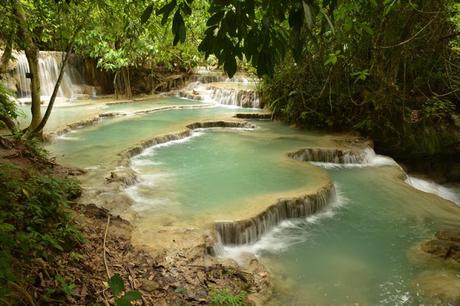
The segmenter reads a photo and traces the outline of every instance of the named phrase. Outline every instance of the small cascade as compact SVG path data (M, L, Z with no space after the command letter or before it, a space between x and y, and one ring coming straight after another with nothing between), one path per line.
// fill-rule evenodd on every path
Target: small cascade
M293 153L289 153L288 156L294 159L304 161L320 162L325 163L348 164L361 164L369 162L373 155L373 149L357 150L346 149L330 148L306 148L297 151Z
M394 165L398 165L394 160L388 157L380 155L377 155L373 149L368 147L364 149L353 149L331 148L304 148L292 153L288 153L288 156L296 160L311 162L318 166L322 166L326 168L343 167L354 167L373 166Z
M240 245L254 243L273 228L285 220L306 217L321 211L329 203L335 192L334 186L331 184L321 189L317 193L297 198L289 199L280 199L276 204L272 205L256 216L252 218L244 220L228 221L215 221L215 228L219 236L220 241L225 245Z
M40 82L40 95L46 97L51 97L55 84L58 78L63 54L62 52L46 51L39 51L39 58ZM64 74L57 95L59 98L72 99L81 94L85 94L85 87L90 87L84 85L78 71L69 65L64 69ZM18 91L17 94L19 98L27 98L31 96L30 87L30 79L26 78L26 74L29 70L28 62L25 53L20 51L17 55L17 62L16 75ZM93 94L92 92L87 94L89 95Z
M248 108L260 108L260 101L259 96L255 90L242 89L238 89L222 88L210 86L208 89L210 90L209 95L211 100L216 102L220 104Z
M405 182L414 188L427 193L431 193L450 201L460 206L460 194L457 194L454 189L449 188L438 184L434 182L411 176L407 176Z
M195 74L191 76L190 76L189 80L193 82L195 82L203 84L215 82L221 82L226 81L227 78L226 77L222 75L212 74Z
M178 92L179 96L184 98L225 105L238 107L251 108L260 108L260 100L257 91L249 88L240 88L229 86L222 87L212 84L204 84L198 81L189 84L182 90Z

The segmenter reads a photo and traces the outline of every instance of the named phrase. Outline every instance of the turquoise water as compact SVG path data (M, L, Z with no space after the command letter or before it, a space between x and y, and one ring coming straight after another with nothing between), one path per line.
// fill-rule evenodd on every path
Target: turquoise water
M219 219L226 219L236 208L251 210L251 200L256 197L301 188L305 186L317 186L320 180L318 177L324 177L321 170L311 166L299 167L299 163L288 159L284 154L290 150L306 143L306 139L294 139L277 138L267 124L255 130L227 129L213 129L197 132L188 140L165 146L156 147L133 159L133 166L141 175L141 183L129 189L129 193L135 198L138 204L133 207L138 211L158 213L158 199L162 198L163 206L175 206L178 214L186 218L196 215L209 215Z
M140 183L126 190L135 201L133 208L139 215L137 227L154 228L159 221L167 225L163 228L197 226L237 214L243 215L274 200L273 196L318 185L328 173L338 188L337 200L321 213L303 220L286 221L253 245L225 249L224 255L239 260L244 252L256 254L272 272L275 284L272 305L416 305L427 302L420 297L424 291L423 286L417 286L417 277L431 268L416 258L420 257L414 247L420 240L431 237L437 229L460 225L459 209L451 203L431 194L420 192L406 184L401 177L401 170L396 166L373 167L325 170L308 164L288 160L286 153L304 147L334 145L334 140L341 137L296 130L276 122L256 122L256 130L226 129L214 129L196 132L190 139L163 146L153 147L132 160L135 170L139 173ZM101 168L104 175L115 166L121 152L145 139L180 130L189 122L227 117L242 110L216 107L205 109L185 109L108 119L94 126L77 130L56 140L48 147L61 162L90 169ZM158 235L154 231L151 236L139 236L143 243L155 245Z
M378 168L348 169L329 171L340 192L341 206L333 208L317 218L309 219L286 225L270 237L271 241L284 241L283 249L274 249L266 242L260 242L257 251L265 263L273 269L276 281L282 289L275 296L275 304L294 305L418 305L424 302L419 296L424 288L418 288L414 279L429 267L416 265L411 259L411 249L422 239L430 238L436 229L458 225L458 217L450 216L449 204L431 195L421 193L404 185L390 174L395 169Z
M145 139L160 135L182 130L186 124L200 120L209 120L216 117L225 116L230 117L235 113L234 109L218 108L200 109L194 109L174 110L151 113L135 116L129 116L113 118L105 120L93 126L76 130L59 138L47 147L63 162L85 168L90 167L99 166L112 160L116 159L118 153ZM106 157L101 159L102 156Z
M45 131L51 131L61 127L61 128L70 123L90 118L98 114L108 112L131 112L168 106L183 106L200 104L200 101L194 101L172 97L161 97L157 98L147 99L143 101L115 104L113 103L107 104L103 101L94 100L90 101L75 101L58 104L54 106L48 122L45 128ZM20 117L18 118L21 126L26 127L30 122L31 117L30 112L30 105L19 105ZM42 116L45 112L47 107L43 104L42 109Z

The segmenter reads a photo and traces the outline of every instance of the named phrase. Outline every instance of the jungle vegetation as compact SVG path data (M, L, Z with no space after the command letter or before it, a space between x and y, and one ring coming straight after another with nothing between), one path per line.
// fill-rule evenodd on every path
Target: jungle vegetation
M131 99L131 77L141 69L151 71L153 77L155 67L184 71L203 65L218 65L231 77L241 67L251 65L253 72L262 79L260 88L265 103L277 118L308 128L338 131L356 131L373 139L380 151L410 158L459 158L460 56L460 4L454 0L364 0L350 1L328 0L157 0L3 0L0 9L0 76L5 72L15 50L25 51L30 68L32 103L31 107L32 119L27 129L20 130L16 123L17 113L11 94L0 84L0 121L18 138L33 138L40 135L52 111L60 79L43 115L41 111L38 53L41 49L63 51L61 74L71 53L94 59L100 69L112 73L116 93ZM4 294L25 277L18 262L34 259L52 259L56 252L69 250L76 244L83 243L81 235L68 221L67 204L79 192L75 182L30 170L25 172L14 166L0 164L0 293ZM47 298L59 299L66 295L67 285L61 283L61 290L48 293ZM216 301L228 300L227 292L217 292L215 296Z
M265 102L278 118L301 126L335 130L357 131L372 138L383 151L401 155L431 156L447 152L458 152L458 127L455 122L459 104L460 63L459 58L460 5L454 0L429 1L415 0L408 1L396 0L349 1L328 0L250 1L227 0L209 1L202 0L140 1L99 0L8 0L2 8L0 42L4 50L1 63L7 63L13 49L25 50L31 69L32 87L32 120L26 134L40 134L51 112L55 95L50 99L46 113L42 116L40 109L37 50L64 50L64 65L71 52L96 59L100 68L113 72L116 93L132 98L130 75L139 67L165 67L189 70L196 66L216 62L232 77L240 64L250 64L258 76L263 78L262 92ZM15 119L2 110L2 118ZM4 119L5 125L12 127L11 120Z

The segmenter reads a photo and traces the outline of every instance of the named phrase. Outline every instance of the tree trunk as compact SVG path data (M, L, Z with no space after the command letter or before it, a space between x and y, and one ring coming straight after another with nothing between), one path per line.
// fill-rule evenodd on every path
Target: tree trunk
M116 99L118 100L119 96L119 71L118 71L116 72L115 73L113 82L115 98Z
M39 53L37 48L33 47L25 51L27 59L29 64L31 76L31 95L32 101L31 105L32 119L30 124L28 128L29 131L34 131L38 126L41 120L41 108L40 87L39 68L38 57Z
M125 90L125 95L126 99L131 100L132 98L132 92L130 82L129 69L128 67L124 69L123 69L122 73L123 77L123 81Z
M71 52L71 46L70 46L63 59L61 65L58 78L55 85L51 96L45 113L43 118L38 125L34 129L32 134L36 134L40 135L49 118L60 86L64 73L65 67Z
M39 67L38 61L39 51L38 47L34 44L33 37L28 28L25 15L24 10L19 0L14 0L13 2L15 15L17 20L19 32L22 39L22 46L25 51L29 66L31 82L31 92L32 102L31 106L32 118L30 125L27 129L29 131L33 131L39 124L41 120L41 111L40 90Z

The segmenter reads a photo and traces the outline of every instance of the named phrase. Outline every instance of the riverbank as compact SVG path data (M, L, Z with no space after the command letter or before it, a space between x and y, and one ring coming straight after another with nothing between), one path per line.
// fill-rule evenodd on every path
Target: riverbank
M373 143L347 135L329 135L293 129L275 122L263 120L244 125L245 121L232 119L236 111L212 109L184 109L179 104L160 112L152 112L168 105L188 101L165 97L165 101L156 100L151 104L159 104L154 109L149 101L111 105L118 108L103 110L129 114L133 116L106 116L87 124L97 126L79 129L80 123L65 128L62 135L49 144L49 148L62 148L66 150L52 150L63 163L87 168L88 176L81 179L89 192L79 199L80 204L95 204L132 221L125 235L132 237L127 241L134 250L143 250L153 260L159 260L160 265L172 267L164 270L167 275L190 270L188 265L208 266L210 262L243 271L249 268L240 268L232 261L222 261L210 256L213 247L220 247L211 227L205 227L215 220L248 220L234 223L239 227L249 229L240 241L251 240L250 244L236 246L249 250L242 255L252 272L258 266L257 261L251 261L257 256L271 270L269 274L263 267L256 274L249 272L263 282L270 281L271 275L279 279L285 272L276 269L277 263L266 262L268 252L251 251L251 247L272 234L270 230L279 231L285 224L279 224L278 216L283 215L278 208L262 213L270 204L275 204L281 208L291 206L288 202L277 202L276 199L291 197L290 189L298 185L300 195L310 191L309 186L321 176L338 175L339 185L346 185L347 191L373 180L378 180L378 185L397 192L398 196L388 202L388 195L382 195L378 206L373 208L370 215L377 214L374 210L396 204L393 211L413 209L405 215L408 220L415 219L422 223L433 215L445 217L445 212L436 210L437 204L445 208L445 203L438 203L434 196L429 197L419 194L404 183L404 174L391 159L376 155L367 147ZM219 161L224 161L228 168L218 163L220 171L225 174L235 168L234 175L239 183L230 187L223 179L224 188L216 189L221 191L216 193L208 189L204 198L197 198L185 194L187 188L198 190L209 184L209 180L200 181L206 171L199 171L200 176L171 189L174 195L185 195L179 211L174 211L175 202L169 201L171 211L165 211L165 206L156 206L157 200L161 200L168 190L167 182L159 182L156 176L144 177L142 166L152 161L155 172L161 176L175 170L170 167L182 163L188 169L198 165L210 164L213 168ZM252 193L258 178L251 176L265 170L286 169L299 169L283 178L275 172L264 175L263 184L271 187L260 191L261 195ZM125 189L134 184L145 183L152 196L145 202L152 211L142 210L142 198L135 197L141 194ZM225 195L226 190L236 190L243 187L244 194L250 192L248 198L238 197L216 214L216 209L232 192ZM98 220L91 220L82 224L98 223L98 232L95 236L93 249L97 247L104 235L107 222L107 212ZM351 178L341 179L340 174L333 171L327 175L324 170L300 161L308 161L326 168L330 166L336 169L356 168ZM363 199L362 207L352 210L355 215L375 202L374 194L381 191L371 184L365 188L371 190L368 203ZM186 208L194 200L205 213L209 213L205 219L194 218L195 211ZM314 220L336 209L334 202L305 220ZM345 233L351 224L359 225L364 218L350 218L337 233ZM401 241L403 246L396 253L399 262L405 262L405 258L399 256L412 241ZM292 205L299 208L299 216L304 216L306 211L315 212L293 200ZM294 174L299 171L303 179L312 175L310 183L297 185L300 177ZM325 226L316 226L303 232L307 235L312 231L330 228L333 224ZM394 170L398 175L379 181L381 175ZM111 227L124 228L111 217L108 235L109 240ZM302 291L290 287L286 290L288 297ZM383 163L388 167L375 167L380 164L375 158L382 158L392 161ZM187 284L189 291L203 290L202 287ZM302 223L303 217L295 220L287 220L286 224ZM274 194L276 189L288 180L292 182ZM184 288L175 286L170 291L175 295ZM410 239L427 238L422 231ZM402 217L386 216L388 221L392 223ZM256 168L252 167L268 156L273 156ZM258 295L266 298L270 293L269 285L266 291ZM221 180L222 175L210 177L211 182ZM331 253L341 254L348 249L344 247ZM312 292L300 298L311 298L316 294ZM205 150L197 152L189 149L201 147ZM361 200L362 190L359 194L352 202ZM258 117L250 112L242 117ZM385 217L388 212L384 210L377 213ZM297 256L288 249L282 253ZM409 272L402 277L408 279L413 276ZM246 219L252 211L256 218ZM115 233L115 241L122 241L119 235ZM117 270L122 263L117 262L113 269ZM360 181L362 175L369 178L364 182ZM303 269L301 265L295 267L295 271ZM420 202L426 210L422 214ZM250 190L244 189L245 185L252 186ZM321 239L323 245L330 239ZM224 242L223 249L231 247ZM312 277L316 284L322 281ZM330 251L318 255L322 258ZM99 281L104 278L104 268ZM260 300L251 295L250 300ZM229 120L233 123L228 126L225 122ZM360 271L367 278L365 269ZM309 256L310 250L301 257ZM206 197L211 201L207 207ZM165 145L169 140L173 140L170 145ZM347 183L352 178L356 183ZM143 289L139 282L136 288ZM170 265L182 261L178 266ZM260 119L267 119L264 113ZM174 143L188 143L179 146ZM277 178L271 183L270 177ZM155 149L154 144L162 144ZM210 234L206 239L206 229ZM228 235L237 237L239 233ZM238 130L232 130L236 127L243 127ZM375 249L383 247L376 244ZM220 234L225 236L226 229ZM350 239L363 233L359 232ZM167 158L173 153L174 158ZM130 274L125 274L129 281ZM141 280L143 275L136 275ZM319 299L323 304L328 302ZM382 225L380 229L388 228ZM303 246L309 248L309 243ZM294 273L287 278L293 278ZM362 258L363 263L368 259ZM382 274L383 279L388 276ZM388 243L394 240L389 238Z
M8 302L28 301L29 304L70 305L85 305L96 303L110 304L114 302L107 284L108 279L117 273L123 278L127 290L136 290L141 293L143 302L148 305L193 305L214 304L217 299L233 298L240 301L240 305L262 300L270 291L270 280L264 268L255 259L245 270L230 262L221 262L207 253L205 244L195 248L153 255L131 244L131 238L133 227L129 222L110 214L107 210L90 203L80 203L78 198L73 198L65 210L70 219L61 219L65 226L74 227L81 239L70 247L57 247L59 240L54 247L45 247L51 256L44 257L33 253L27 258L17 258L12 265L12 271L16 276L15 287L5 286L6 292L2 299ZM0 163L2 167L13 166L21 170L14 175L57 177L61 179L82 174L82 170L63 167L35 153L23 144L2 138L0 149ZM10 182L22 180L21 176L12 176Z

